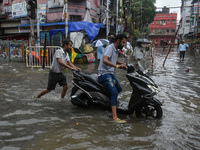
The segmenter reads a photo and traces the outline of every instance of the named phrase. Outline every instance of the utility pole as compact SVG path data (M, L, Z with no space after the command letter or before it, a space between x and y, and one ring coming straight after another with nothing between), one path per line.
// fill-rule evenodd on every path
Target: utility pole
M34 40L35 42L34 37L34 23L32 18L30 18L30 27L31 39L30 46L34 46L35 44L35 43Z
M106 35L108 39L109 31L109 6L110 0L107 0L107 4L106 17Z
M119 0L115 0L117 1L116 4L116 36L118 32L118 8Z
M132 0L132 4L134 5L133 8L132 18L133 24L133 42L134 40L135 42L135 5L134 0ZM132 47L133 45L134 42L132 43Z
M37 46L40 46L40 24L39 11L38 13L39 9L39 1L37 0Z
M30 34L31 38L30 36L31 41L30 43L31 47L33 45L35 45L34 34L34 24L33 19L36 19L36 12L35 12L37 8L37 0L26 0L27 15L29 17L30 21L30 32L31 36Z
M68 0L65 0L65 38L69 37L68 36Z
M140 17L141 21L141 28L140 33L141 31L140 35L142 36L142 0L141 1L141 19Z
M120 0L121 12L121 34L123 32L122 29L122 21L123 23L122 19L123 20L122 16L123 8L122 10L123 5L123 1L122 3L123 0Z
M101 2L101 22L103 22L103 0Z
M196 45L197 41L198 32L199 24L199 3L198 4L197 15L197 19L196 23L197 21L196 26L196 30L195 43Z

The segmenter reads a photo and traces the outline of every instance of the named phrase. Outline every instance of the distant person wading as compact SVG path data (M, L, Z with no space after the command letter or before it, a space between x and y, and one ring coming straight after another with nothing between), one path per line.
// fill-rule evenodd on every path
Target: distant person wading
M180 60L184 60L185 54L185 52L188 46L189 48L189 45L184 42L186 41L182 40L181 43L182 44L179 44L178 52L180 53Z

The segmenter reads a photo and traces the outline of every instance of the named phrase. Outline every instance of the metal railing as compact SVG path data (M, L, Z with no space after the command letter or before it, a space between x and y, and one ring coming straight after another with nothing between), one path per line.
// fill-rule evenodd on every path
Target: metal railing
M46 46L45 58L44 55L44 46L30 46L26 48L26 66L29 67L43 67L43 62L45 63L44 66L48 68L51 66L54 54L56 50L62 48L59 46Z

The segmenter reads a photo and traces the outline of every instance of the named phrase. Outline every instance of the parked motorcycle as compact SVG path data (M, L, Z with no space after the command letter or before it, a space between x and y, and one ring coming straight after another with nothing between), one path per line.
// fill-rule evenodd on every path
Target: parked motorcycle
M129 64L128 67L126 76L132 88L132 94L130 98L129 102L118 100L117 105L117 112L127 114L133 114L135 111L136 117L152 117L158 119L162 117L163 113L161 106L162 106L161 102L155 98L154 97L159 91L159 89L155 82L143 71L141 70L135 70L134 66ZM71 103L77 106L86 107L95 106L107 109L111 109L111 106L110 95L106 87L102 84L98 82L98 76L97 74L93 74L87 73L80 71L81 72L72 71L73 73L73 81L74 87L72 88L71 97Z

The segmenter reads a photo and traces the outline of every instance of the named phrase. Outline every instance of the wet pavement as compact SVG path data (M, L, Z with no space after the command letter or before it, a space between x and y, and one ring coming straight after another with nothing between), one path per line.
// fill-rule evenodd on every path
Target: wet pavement
M36 101L33 97L47 87L48 69L33 68L27 68L24 63L16 62L1 62L0 67L0 148L3 150L18 150L22 149L33 150L78 150L108 150L112 149L116 150L127 149L157 149L161 150L178 149L192 149L190 150L200 149L200 60L200 53L190 50L187 51L185 61L180 61L175 48L169 55L164 68L162 65L168 50L156 49L154 63L152 64L148 53L146 54L145 65L150 67L150 75L161 88L161 92L155 97L163 103L163 116L160 120L146 119L138 119L131 115L118 114L120 118L127 120L128 124L117 124L112 121L111 112L97 108L85 109L73 106L70 101L70 94L72 85L71 81L72 75L71 71L66 72L69 88L65 100L60 99L61 88L57 86L56 90L49 93ZM125 71L117 70L116 75L123 87L123 91L118 98L128 101L131 94L131 89L129 83L125 77ZM97 63L89 64L77 64L83 71L96 72ZM119 58L125 61L125 58Z

